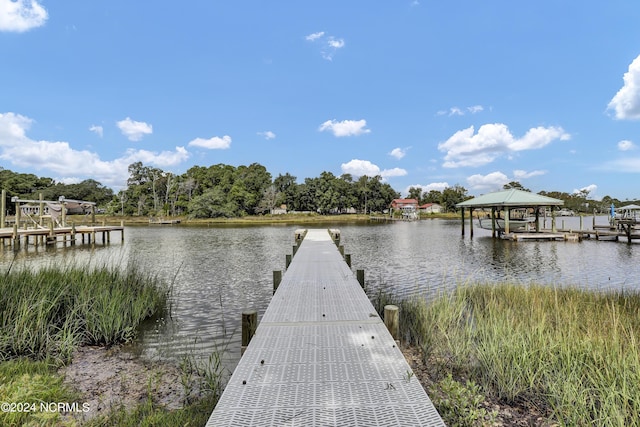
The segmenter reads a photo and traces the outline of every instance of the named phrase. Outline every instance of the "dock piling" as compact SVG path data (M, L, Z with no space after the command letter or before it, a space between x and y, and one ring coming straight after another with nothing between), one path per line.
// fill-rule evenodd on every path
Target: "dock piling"
M399 308L395 305L385 305L384 310L384 322L386 327L389 332L396 341L399 340Z
M282 271L280 270L274 270L273 273L273 293L275 294L276 291L282 280Z
M364 270L362 269L358 269L356 273L357 273L357 279L360 284L360 285L364 290L365 284L365 277Z
M241 355L243 355L252 338L254 335L257 328L257 310L246 310L242 312L242 332L241 351Z

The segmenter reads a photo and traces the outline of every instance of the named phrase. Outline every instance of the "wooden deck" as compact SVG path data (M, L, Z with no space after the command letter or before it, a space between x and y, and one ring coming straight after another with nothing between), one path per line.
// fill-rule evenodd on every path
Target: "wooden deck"
M120 231L122 241L124 238L124 227L122 224L118 226L103 225L62 227L48 228L34 228L22 229L6 227L0 229L0 244L18 246L31 244L35 245L54 244L60 241L71 244L75 244L78 236L80 236L81 242L96 243L97 236L101 236L101 240L104 244L110 242L111 232L116 231Z
M354 275L341 256L328 230L308 230L280 284L256 331L206 426L444 426L443 422Z

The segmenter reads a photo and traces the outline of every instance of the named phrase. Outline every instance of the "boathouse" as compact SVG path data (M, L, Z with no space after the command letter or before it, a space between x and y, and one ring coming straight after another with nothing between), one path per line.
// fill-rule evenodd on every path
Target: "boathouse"
M473 210L478 209L490 209L491 230L494 237L499 233L503 232L507 234L511 231L509 221L512 216L511 212L517 209L522 210L530 210L535 219L535 230L529 231L540 232L539 212L547 207L562 206L564 201L530 192L516 189L510 189L482 195L457 204L456 207L461 208L462 222L462 233L464 236L464 228L465 208L470 209L470 231L473 236ZM497 224L498 217L503 221L504 227L501 231Z

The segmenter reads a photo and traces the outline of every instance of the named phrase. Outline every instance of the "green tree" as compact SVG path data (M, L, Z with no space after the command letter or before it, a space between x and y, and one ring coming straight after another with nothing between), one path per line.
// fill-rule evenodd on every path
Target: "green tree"
M442 195L441 203L446 212L454 212L457 210L455 205L465 200L467 196L467 190L463 187L457 184L452 187L448 187L443 190Z
M526 191L530 192L530 190L522 186L520 182L514 181L512 181L507 184L505 184L503 185L503 189L507 190L508 189L515 189L519 190Z
M422 193L423 191L421 187L413 187L413 186L409 188L407 198L417 200L419 204L421 204L423 195Z
M288 209L295 209L295 200L297 196L297 188L296 177L287 173L284 175L279 174L274 180L273 182L276 192L281 196L278 200L277 204L286 204Z

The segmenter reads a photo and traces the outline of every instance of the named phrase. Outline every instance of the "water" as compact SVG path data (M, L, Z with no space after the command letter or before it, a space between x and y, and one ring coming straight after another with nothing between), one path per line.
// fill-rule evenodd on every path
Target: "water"
M256 309L260 317L270 302L273 286L272 270L284 270L286 255L292 252L294 229L305 227L296 225L233 227L147 226L125 228L125 242L113 241L110 245L79 245L52 249L34 248L22 249L15 256L15 266L28 265L80 263L122 265L132 261L175 285L170 316L151 320L144 325L137 341L129 350L145 357L179 361L185 354L205 358L213 351L223 349L227 366L232 369L239 357L241 312L245 309ZM420 295L429 298L440 292L445 292L464 282L494 282L538 283L563 286L571 285L595 289L637 289L640 270L640 245L590 240L579 242L515 242L492 239L489 231L474 228L474 239L461 237L459 220L435 220L368 225L323 224L313 226L319 228L329 226L340 229L345 252L352 254L352 270L364 269L369 294L385 289L401 296ZM0 268L5 272L14 257L13 251L5 248L0 259ZM579 228L578 218L564 218L566 227Z

